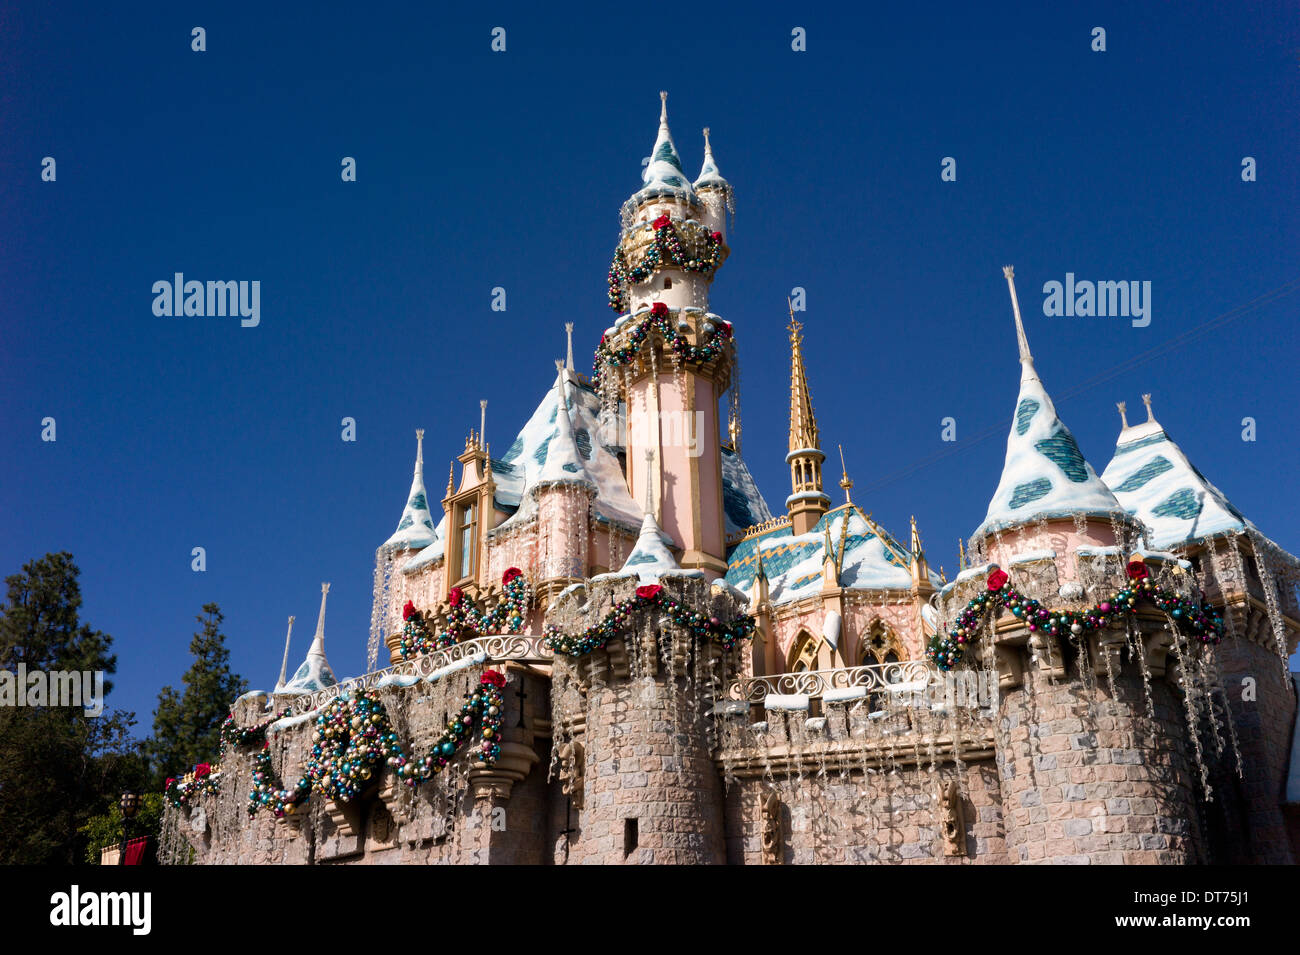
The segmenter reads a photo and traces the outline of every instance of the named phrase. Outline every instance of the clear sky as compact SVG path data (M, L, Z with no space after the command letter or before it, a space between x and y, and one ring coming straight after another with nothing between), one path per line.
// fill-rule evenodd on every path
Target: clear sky
M409 486L416 426L425 428L428 485L434 497L488 397L488 438L500 454L550 386L569 320L582 368L611 317L604 288L622 201L638 187L666 88L673 135L690 173L699 169L704 125L738 198L731 257L714 283L713 309L734 322L740 350L744 456L774 508L788 494L786 295L805 288L808 371L825 449L843 442L857 502L900 537L915 513L933 564L954 572L956 541L980 524L1000 472L1019 368L1002 264L1013 263L1038 371L1094 468L1104 468L1120 425L1113 403L1153 392L1156 415L1202 471L1275 541L1299 551L1296 315L1300 294L1285 296L1133 366L1124 363L1297 278L1300 8L1281 2L1223 9L1182 4L899 5L825 11L788 4L608 4L573 15L539 4L399 9L382 5L32 4L0 10L0 572L52 550L71 550L83 571L84 619L113 635L120 667L110 704L136 710L147 729L159 686L180 680L200 605L220 603L236 669L258 688L274 684L288 614L299 617L294 662L306 651L323 581L331 581L328 656L340 677L364 670L374 549L394 530ZM151 286L173 277L261 281L260 326L244 329L236 318L155 317ZM1080 279L1151 281L1151 324L1138 328L1125 318L1045 317L1042 286L1070 272ZM342 157L356 157L357 182L341 182ZM958 443L941 442L943 418L956 418ZM205 27L207 52L191 51L192 27ZM207 572L191 571L193 547L206 548ZM358 423L355 444L340 440L345 415ZM940 181L943 157L956 159L956 182ZM57 442L40 440L44 417L56 419ZM57 181L41 181L44 156L55 157ZM490 310L496 286L507 289L507 311ZM1245 156L1257 160L1257 182L1242 182ZM496 26L506 28L506 52L489 49ZM1256 419L1257 441L1242 441L1243 417ZM793 28L806 29L806 52L791 50ZM1106 52L1090 49L1096 26L1106 29Z

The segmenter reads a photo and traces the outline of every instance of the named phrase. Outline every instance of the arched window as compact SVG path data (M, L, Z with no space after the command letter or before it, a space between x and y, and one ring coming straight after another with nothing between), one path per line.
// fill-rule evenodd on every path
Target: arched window
M859 665L869 665L901 662L905 657L902 646L897 636L889 626L877 619L862 637L859 648Z
M803 672L817 669L817 659L820 640L804 629L799 634L792 646L788 659L787 672Z

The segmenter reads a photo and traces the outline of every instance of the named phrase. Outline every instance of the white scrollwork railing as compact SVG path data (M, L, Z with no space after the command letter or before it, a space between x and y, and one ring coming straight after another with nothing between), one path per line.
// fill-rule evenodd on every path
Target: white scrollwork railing
M804 694L810 697L821 697L827 690L863 687L869 692L885 690L890 685L908 683L938 684L941 680L938 672L925 661L915 660L837 669L776 674L739 680L730 685L728 695L729 699L761 703L768 695L783 695Z
M510 660L529 662L550 662L553 654L541 635L507 634L480 637L404 661L389 667L348 679L329 687L293 698L285 708L290 715L300 715L319 708L335 698L349 692L374 688L383 678L391 676L406 676L427 677L435 672L460 661L483 655L487 662Z

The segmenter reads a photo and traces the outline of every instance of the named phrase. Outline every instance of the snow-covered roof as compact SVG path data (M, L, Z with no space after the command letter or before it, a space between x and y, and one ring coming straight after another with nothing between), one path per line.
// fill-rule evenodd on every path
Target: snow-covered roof
M726 581L747 595L751 593L760 553L764 572L768 578L770 599L775 605L792 602L815 594L821 590L827 538L836 554L842 549L839 586L856 590L908 590L911 586L910 555L894 538L869 519L852 503L827 512L808 533L795 536L788 524L740 542L730 553ZM936 575L930 574L936 587L941 583Z
M596 492L595 506L598 517L633 527L640 524L643 512L630 497L617 455L620 448L604 443L609 429L602 428L600 402L596 392L570 369L560 368L551 388L504 455L491 461L496 489L495 504L512 515L499 527L505 527L529 517L536 506L529 492L540 486L559 483L593 486Z
M1150 415L1147 422L1121 430L1113 456L1101 477L1127 512L1143 522L1149 530L1151 547L1168 548L1226 532L1253 530L1254 526L1235 508L1222 492L1204 477L1158 422Z
M696 202L696 197L690 181L685 173L669 129L666 108L666 94L661 94L662 105L658 133L650 159L642 173L643 187L631 197L630 201L634 203L661 196L672 196Z
M741 534L751 526L771 520L773 516L756 483L739 453L724 445L721 449L723 504L726 535Z
M648 513L643 518L639 535L632 551L619 571L599 575L593 579L597 580L636 576L641 584L656 584L664 575L702 576L702 572L695 570L689 571L682 569L668 548L664 534L652 514Z
M1016 328L1020 348L1021 382L1014 417L1009 433L1003 471L984 520L973 534L974 540L999 530L1047 518L1058 518L1076 515L1097 516L1123 515L1123 508L1083 456L1071 432L1062 421L1035 370L1016 305Z
M305 659L291 679L280 692L291 694L311 693L338 684L326 658L324 643L324 624L327 594L329 589L329 584L325 582L322 586L322 597L316 632L313 641Z
M431 517L423 480L422 443L423 431L417 434L417 453L413 479L407 501L395 532L381 545L385 549L404 549L417 550L428 547L436 539L436 532Z
M444 555L448 518L445 512L436 529L434 541L401 566L401 571L407 574L414 573L441 559Z
M709 136L709 129L704 129L705 149L703 164L701 171L693 186L697 190L707 187L711 188L730 189L730 185L720 172L713 156Z

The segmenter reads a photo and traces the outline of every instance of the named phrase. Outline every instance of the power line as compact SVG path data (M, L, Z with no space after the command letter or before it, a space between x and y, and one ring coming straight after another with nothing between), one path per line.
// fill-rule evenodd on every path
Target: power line
M1296 278L1216 316L1173 337L1161 344L1131 357L1061 393L1060 400L1067 400L1163 355L1178 349L1198 338L1268 304L1300 290L1300 278ZM965 451L994 435L1004 433L1007 426L1005 421L988 426L967 439L935 452L866 486L859 493L866 494L894 483L951 455Z

